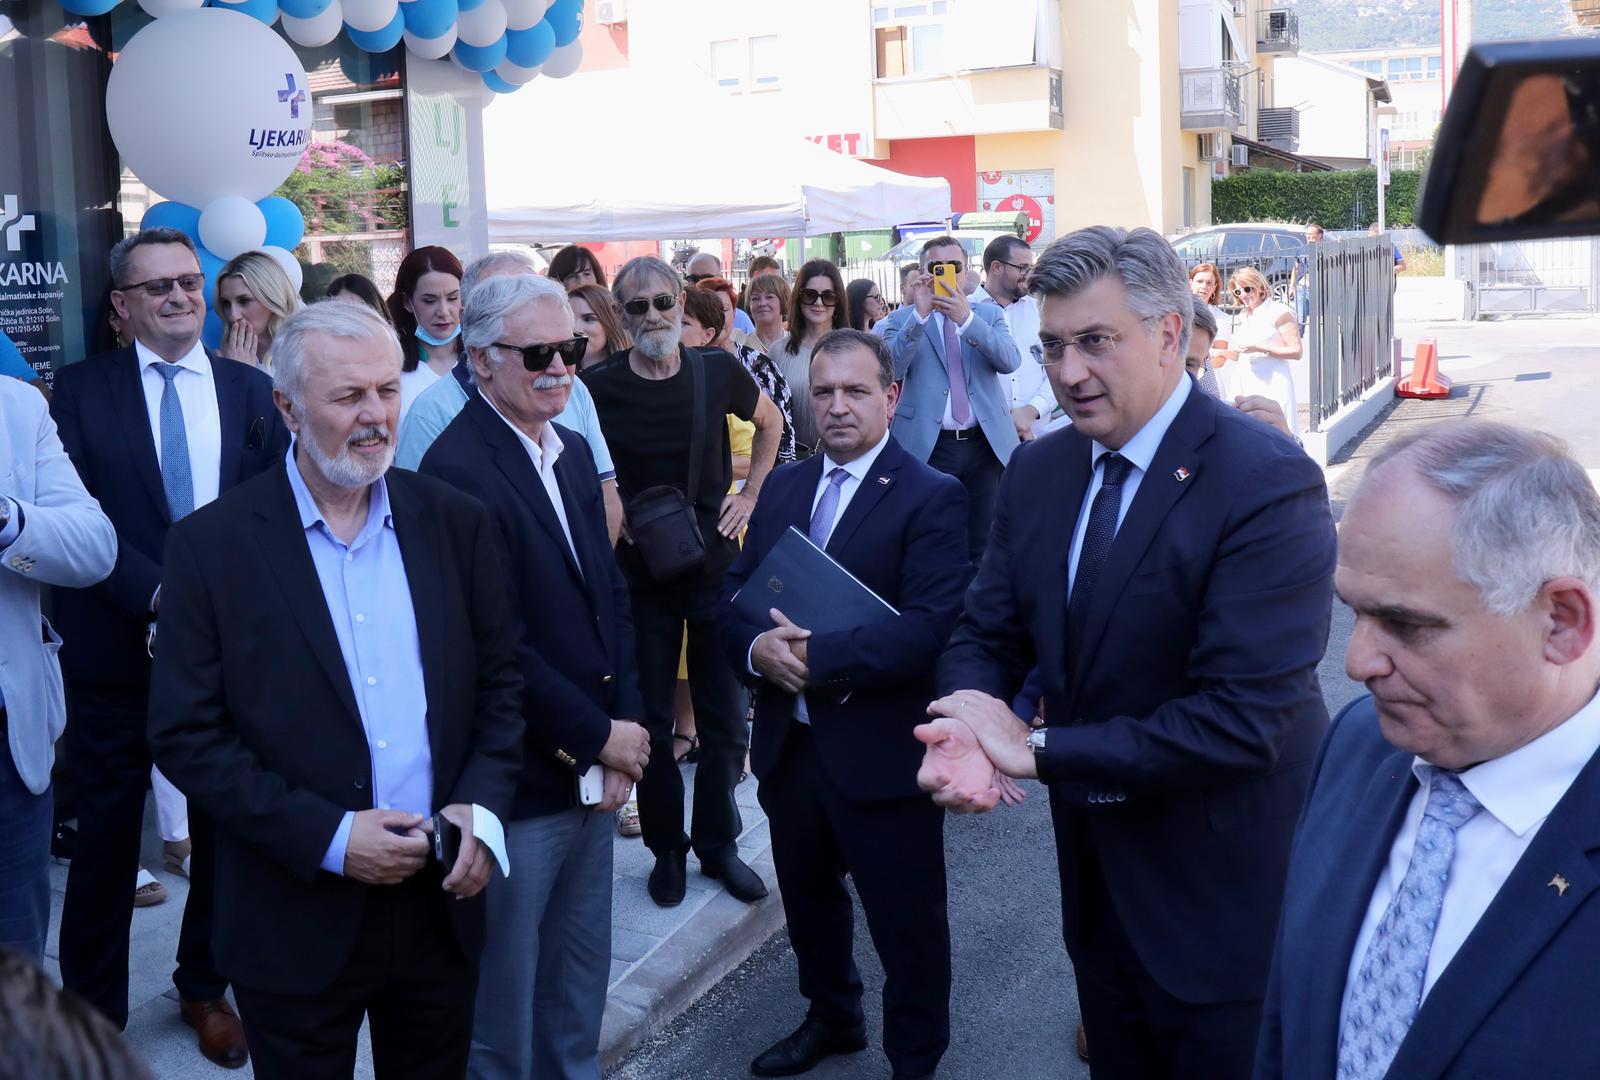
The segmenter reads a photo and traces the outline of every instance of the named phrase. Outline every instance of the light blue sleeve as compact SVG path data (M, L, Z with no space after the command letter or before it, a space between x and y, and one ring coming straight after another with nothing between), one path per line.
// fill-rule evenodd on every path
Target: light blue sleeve
M735 308L734 323L734 328L738 331L745 333L750 334L755 332L755 326L752 319L743 309Z
M567 406L557 421L582 433L590 447L600 479L604 481L615 478L615 466L603 435L591 393L582 381L575 378Z
M4 333L0 331L0 376L6 376L20 379L27 382L31 382L39 377L30 365L25 361L16 345Z
M436 387L442 387L444 383L442 379L421 393L401 422L395 465L415 472L433 443L459 412L462 406L456 404L458 395L452 395L447 392L434 393ZM456 383L452 376L446 376L452 385Z
M346 811L337 830L328 847L321 864L322 869L341 876L344 874L344 862L350 835L353 825L354 811Z

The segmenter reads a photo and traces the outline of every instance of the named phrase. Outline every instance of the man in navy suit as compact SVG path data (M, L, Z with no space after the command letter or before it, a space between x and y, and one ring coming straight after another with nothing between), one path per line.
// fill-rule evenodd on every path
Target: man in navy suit
M861 982L853 960L852 903L842 878L851 874L885 970L883 1043L896 1077L931 1077L949 1041L950 954L941 814L917 789L920 746L912 734L933 691L932 666L953 627L968 578L965 494L957 481L914 459L887 433L896 398L892 358L882 340L858 330L837 330L820 340L811 360L809 396L823 452L774 472L760 495L742 553L728 574L724 592L733 596L792 525L899 611L896 617L864 627L816 634L775 612L759 624L727 609L724 634L733 662L756 682L752 762L771 829L776 870L799 968L800 991L811 1005L800 1028L756 1058L751 1070L762 1077L805 1072L828 1055L865 1047Z
M79 789L78 839L69 874L61 925L60 958L63 983L123 1027L127 1019L129 937L145 795L152 770L145 725L153 643L147 638L160 610L164 543L170 524L272 465L288 448L288 435L272 402L270 379L258 369L211 354L201 343L204 280L191 239L177 230L151 228L121 241L111 252L112 300L135 344L59 369L51 409L63 443L84 482L117 529L117 562L109 578L87 589L56 589L55 612L65 643L60 653L66 687L69 754ZM217 972L211 951L212 827L204 813L191 812L192 855L190 885L174 978L184 1019L198 1030L201 1050L217 1063L236 1068L247 1058L243 1033L223 995L228 982Z
M561 286L548 278L516 273L487 279L470 292L461 330L478 390L423 456L421 472L445 480L485 504L495 521L521 618L518 651L523 677L522 713L526 722L522 774L506 831L512 873L487 894L488 950L481 966L468 1074L473 1077L578 1077L599 1075L598 1044L611 962L612 817L640 777L650 749L634 667L635 648L628 589L609 542L599 475L584 437L553 421L566 406L585 339L575 335L572 311ZM592 770L604 783L598 802L579 803L578 779Z
M1466 421L1437 427L1385 448L1372 462L1342 521L1336 587L1357 617L1346 655L1346 672L1372 691L1339 714L1325 742L1295 840L1256 1068L1259 1078L1508 1077L1530 1070L1558 1077L1600 1077L1600 1045L1589 1005L1600 997L1600 762L1600 644L1595 640L1600 591L1600 500L1581 466L1550 436L1493 423Z
M1065 940L1074 968L1096 1077L1238 1077L1250 1070L1293 827L1327 717L1315 672L1328 636L1335 543L1322 473L1297 447L1260 423L1198 391L1183 366L1193 310L1181 262L1159 234L1095 226L1054 242L1034 267L1047 373L1074 426L1023 446L1005 473L992 539L938 673L937 721L918 733L930 745L922 779L939 802L960 810L992 807L1003 792L995 773L1042 778L1049 788L1061 880ZM1036 664L1043 689L1044 728L1030 732L1006 705Z

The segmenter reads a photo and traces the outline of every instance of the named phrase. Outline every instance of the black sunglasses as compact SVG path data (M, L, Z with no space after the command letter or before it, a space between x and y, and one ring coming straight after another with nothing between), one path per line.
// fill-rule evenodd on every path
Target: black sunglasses
M526 371L537 373L547 371L553 356L559 354L566 368L576 368L584 355L587 347L587 336L575 335L571 339L557 342L518 346L497 341L490 346L519 353Z
M676 296L672 294L658 294L651 298L637 298L627 301L622 305L625 312L632 316L644 315L652 305L658 312L666 312L671 310L676 306L678 301Z
M831 289L820 291L808 288L801 288L798 293L798 298L801 306L811 306L819 303L826 307L835 307L837 303L837 293Z
M701 281L709 279L718 275L706 274L685 274L685 280L690 284L696 284Z
M181 291L187 293L197 293L203 289L205 280L203 274L186 274L173 278L160 278L116 287L113 291L129 292L142 289L150 298L163 298L169 295L175 285Z

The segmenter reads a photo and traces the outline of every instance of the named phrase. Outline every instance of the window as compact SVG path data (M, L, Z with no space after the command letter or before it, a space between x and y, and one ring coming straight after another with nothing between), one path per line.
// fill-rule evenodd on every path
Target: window
M912 57L911 67L914 72L921 74L941 72L947 70L944 46L944 26L935 24L931 25L914 26L911 31Z
M949 6L948 0L931 0L927 2L873 7L877 78L884 79L919 74L933 74L950 70L944 36L944 25Z
M1263 234L1256 232L1229 232L1225 234L1220 250L1220 255L1225 258L1232 257L1252 256L1261 253Z
M741 52L739 40L728 39L712 42L710 46L710 61L713 80L719 88L732 92L740 91L743 86L743 73L741 69Z
M1442 60L1440 56L1431 56L1427 58L1427 76L1431 79L1441 78Z
M779 38L775 35L754 36L749 39L749 66L752 88L757 89L771 89L780 86L780 73L781 53L779 47Z

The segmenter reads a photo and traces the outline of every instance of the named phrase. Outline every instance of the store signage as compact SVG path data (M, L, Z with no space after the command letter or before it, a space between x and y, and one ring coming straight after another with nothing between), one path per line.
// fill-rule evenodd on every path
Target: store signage
M814 143L825 146L832 151L852 157L863 157L865 137L861 132L850 132L848 133L838 133L811 135L806 137Z

